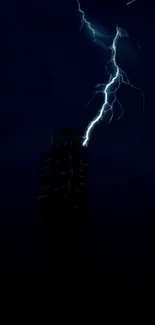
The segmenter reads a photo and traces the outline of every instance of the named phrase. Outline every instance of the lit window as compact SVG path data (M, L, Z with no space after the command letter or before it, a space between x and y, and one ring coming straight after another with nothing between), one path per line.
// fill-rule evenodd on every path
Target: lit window
M43 199L49 196L47 195L42 196L38 197L38 200Z
M49 186L45 186L40 188L40 190L43 190L51 187L50 184Z
M47 162L52 161L52 157L51 159L44 160L44 162Z
M43 176L51 174L51 172L47 172L49 173L44 173L40 175Z

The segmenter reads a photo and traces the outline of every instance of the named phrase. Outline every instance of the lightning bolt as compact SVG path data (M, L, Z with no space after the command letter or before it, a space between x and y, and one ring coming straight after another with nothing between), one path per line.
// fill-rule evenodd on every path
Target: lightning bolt
M137 1L138 0L133 0L125 4L128 5L132 4L132 3Z
M120 103L117 99L116 97L116 93L122 83L124 83L129 86L135 89L140 90L143 98L143 105L144 103L144 99L142 89L138 88L131 84L125 72L119 68L119 67L116 62L117 47L117 43L120 37L127 36L128 36L126 32L122 29L117 26L116 29L116 33L111 46L110 45L111 54L111 58L108 64L111 63L113 67L113 74L109 73L107 69L106 67L106 69L109 75L109 79L107 84L100 84L96 86L96 91L87 105L88 106L95 96L100 93L104 95L104 102L97 116L92 121L88 126L88 127L85 134L83 143L81 144L86 147L90 137L90 134L96 123L100 121L104 114L109 111L111 112L111 117L109 121L109 122L112 120L113 116L113 107L114 103L118 103L120 107L122 112L119 118L121 117L124 111ZM80 29L81 30L84 24L91 33L93 37L93 41L96 41L96 36L97 34L95 30L92 26L91 23L87 20L84 12L81 8L79 0L77 0L78 8L79 13L82 15L82 21ZM114 98L112 102L110 100L112 94Z
M85 14L84 12L81 8L81 6L79 0L77 0L78 8L79 13L82 15L82 21L81 25L80 30L81 31L84 24L87 26L88 30L90 30L93 35L94 41L96 37L96 33L95 31L92 27L90 22L86 20L88 19L85 18Z

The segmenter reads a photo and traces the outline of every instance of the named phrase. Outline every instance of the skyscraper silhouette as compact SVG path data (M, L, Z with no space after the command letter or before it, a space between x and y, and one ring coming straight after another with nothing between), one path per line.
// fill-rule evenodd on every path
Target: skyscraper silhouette
M74 132L70 126L52 134L51 141L51 151L43 155L43 162L40 175L40 187L38 199L38 249L39 267L44 270L57 270L62 268L65 270L82 270L88 267L88 246L89 214L89 196L88 173L88 164L87 149L81 146L82 137Z

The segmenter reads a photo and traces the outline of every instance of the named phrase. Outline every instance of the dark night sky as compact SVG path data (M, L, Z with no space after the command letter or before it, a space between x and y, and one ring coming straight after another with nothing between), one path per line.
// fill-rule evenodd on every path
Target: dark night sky
M76 1L72 0L65 1L61 0L53 1L44 0L12 1L1 1L0 7L1 73L1 94L0 98L1 116L1 138L1 158L0 162L1 180L0 248L1 252L0 266L2 270L16 270L25 269L31 262L35 253L36 239L36 217L37 195L39 183L39 166L41 154L50 148L50 136L53 131L69 123L77 129L85 128L97 111L101 103L100 98L95 100L88 108L84 108L92 95L93 87L98 83L106 81L107 76L103 65L107 62L107 53L98 46L93 45L91 38L85 29L79 33L81 18L77 11ZM140 93L123 86L118 95L124 107L125 113L119 121L114 120L109 125L106 119L99 124L93 131L89 146L90 179L92 210L92 233L94 249L101 269L120 271L141 271L154 269L155 238L154 233L155 222L154 217L155 212L154 203L155 172L154 87L154 19L149 1L141 0L130 6L125 6L125 0L91 1L81 0L81 4L91 21L110 33L114 33L116 24L126 29L130 37L128 41L122 41L118 50L118 63L127 73L132 83L143 89L145 96L145 111L143 112ZM142 50L138 50L137 43Z

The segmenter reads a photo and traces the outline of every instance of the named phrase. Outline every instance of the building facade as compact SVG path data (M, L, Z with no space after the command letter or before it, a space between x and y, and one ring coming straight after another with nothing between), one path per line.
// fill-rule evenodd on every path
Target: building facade
M38 199L38 213L39 253L42 267L46 269L52 268L59 264L70 268L85 268L87 263L88 255L87 247L88 243L89 222L90 218L89 211L89 195L88 172L88 162L87 149L81 146L82 139L81 135L78 135L69 127L52 134L51 141L52 147L50 152L45 154L43 160L40 173L40 187Z

